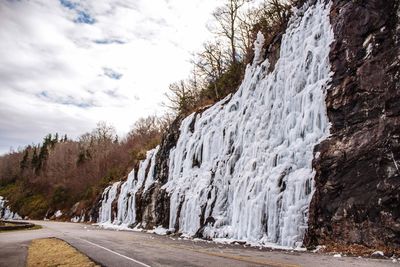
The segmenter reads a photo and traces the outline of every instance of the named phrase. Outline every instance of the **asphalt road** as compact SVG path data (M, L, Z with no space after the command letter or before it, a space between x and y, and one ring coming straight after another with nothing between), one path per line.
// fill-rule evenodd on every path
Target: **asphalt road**
M106 230L90 225L85 224L39 221L34 221L34 223L42 225L44 229L34 230L5 232L0 234L0 266L10 267L15 266L25 266L27 251L30 241L37 238L56 237L64 240L88 256L93 260L103 266L133 266L137 267L152 266L199 266L203 267L222 266L234 267L239 266L264 266L283 267L306 266L363 266L367 267L396 266L400 265L389 260L383 260L347 257L336 258L331 255L319 254L304 252L278 251L261 250L257 248L245 248L241 245L226 245L197 241L185 240L139 232Z

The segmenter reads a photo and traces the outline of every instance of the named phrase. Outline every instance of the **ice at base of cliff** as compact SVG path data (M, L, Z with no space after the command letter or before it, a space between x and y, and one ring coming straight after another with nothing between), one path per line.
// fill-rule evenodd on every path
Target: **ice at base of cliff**
M268 60L248 67L243 81L238 91L200 114L193 114L184 120L180 129L180 135L176 147L170 152L169 181L164 187L171 195L169 228L179 225L176 231L191 236L198 234L211 238L223 238L268 244L272 243L284 246L300 246L307 226L308 209L314 188L312 163L314 146L329 135L329 123L326 113L325 96L330 78L329 47L334 38L329 20L330 6L318 0L315 5L296 10L282 39L279 58L272 72L267 74L270 66ZM255 52L255 63L259 63L263 38L259 35ZM208 219L209 223L201 230L202 224Z
M60 211L62 210L57 210L54 214L55 218L58 218L62 216L64 214Z
M6 205L7 201L4 197L0 196L0 219L9 220L21 220L22 218L19 214L15 212L15 213L11 211L10 207Z
M136 215L135 194L142 188L145 192L154 182L155 159L159 149L158 145L155 149L148 151L146 159L139 164L139 169L136 178L135 175L135 170L133 170L129 173L128 178L125 182L117 182L105 189L102 196L102 202L99 211L98 225L110 228L131 229L133 224L136 222ZM117 200L117 208L115 212L113 211L112 206L113 200Z

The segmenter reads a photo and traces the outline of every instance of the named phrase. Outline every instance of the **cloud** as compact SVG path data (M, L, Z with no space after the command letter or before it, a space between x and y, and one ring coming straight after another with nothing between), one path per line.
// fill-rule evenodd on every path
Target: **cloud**
M106 76L110 78L110 79L119 80L120 80L123 75L124 74L119 73L114 70L110 68L105 67L104 69L103 67L104 75Z
M97 121L104 120L114 125L120 135L126 133L135 120L143 116L163 113L163 108L159 105L163 100L169 83L186 77L190 70L189 60L191 51L198 49L209 34L205 25L218 1L212 0L169 0L137 0L133 1L117 0L92 0L82 1L62 0L58 1L36 0L22 0L18 1L0 1L0 115L0 153L6 152L10 146L16 147L40 141L45 134L52 132L66 133L71 136L77 136L92 129Z
M126 42L121 40L109 39L103 39L101 40L95 40L93 41L97 44L106 44L104 45L111 44L125 44Z

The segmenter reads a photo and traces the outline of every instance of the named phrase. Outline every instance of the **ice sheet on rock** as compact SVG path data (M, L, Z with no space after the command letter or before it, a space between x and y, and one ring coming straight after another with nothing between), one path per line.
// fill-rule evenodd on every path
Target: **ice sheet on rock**
M183 122L180 129L180 136L176 146L170 153L169 180L165 187L170 194L170 228L178 227L177 231L192 236L196 234L208 218L209 225L204 228L203 235L213 238L228 238L253 242L274 243L285 246L295 246L300 245L307 226L308 208L312 196L314 172L312 168L313 150L318 143L329 135L329 122L326 114L325 95L330 78L329 47L333 39L333 34L329 21L330 6L320 0L313 6L305 7L293 14L281 43L280 56L273 71L267 75L268 61L258 64L262 48L263 37L259 35L255 47L255 63L247 69L241 88L230 99L226 98L200 114L188 116ZM194 130L190 125L194 122Z
M109 225L111 223L115 225L120 225L121 229L127 227L136 223L135 202L135 196L138 191L142 189L146 192L154 182L154 173L156 157L160 147L156 147L156 148L147 152L146 159L140 162L136 178L135 175L135 170L131 171L126 181L122 183L118 182L109 187L104 190L102 198L102 202L99 214L99 218L98 222ZM117 200L117 214L112 218L111 214L112 210L111 207L113 200ZM117 196L117 188L120 186L119 194Z
M62 216L64 214L60 211L62 210L57 210L54 215L57 219L58 218Z
M15 213L11 211L10 207L7 205L7 201L4 197L0 196L0 219L9 220L21 220L22 218L19 214L15 212Z
M113 215L112 204L113 202L117 196L117 191L119 186L121 182L117 182L112 185L106 188L103 193L101 206L99 210L99 222L104 222L102 223L111 222L112 220ZM79 222L79 216L77 216L78 220Z

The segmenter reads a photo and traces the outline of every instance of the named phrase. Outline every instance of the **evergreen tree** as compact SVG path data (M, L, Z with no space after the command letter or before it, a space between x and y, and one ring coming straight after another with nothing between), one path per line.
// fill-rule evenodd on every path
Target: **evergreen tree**
M56 133L52 141L52 146L55 147L53 146L59 142L59 138L58 133Z
M37 147L35 146L34 145L32 158L31 163L31 165L33 169L37 169L39 164L39 159L37 153Z
M20 163L20 167L22 171L23 170L29 167L28 162L29 153L28 148L26 148L24 154L23 158Z

